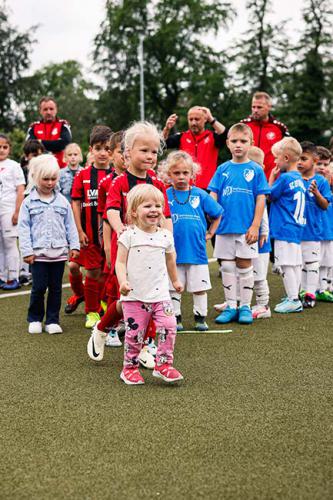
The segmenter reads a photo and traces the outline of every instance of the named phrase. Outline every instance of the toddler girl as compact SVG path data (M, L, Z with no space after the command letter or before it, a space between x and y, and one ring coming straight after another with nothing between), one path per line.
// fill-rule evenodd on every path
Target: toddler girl
M60 191L67 199L71 204L71 192L75 174L83 168L79 165L83 160L82 153L81 149L79 145L75 143L71 143L66 146L64 153L64 160L67 164L66 168L61 169L60 174L59 183Z

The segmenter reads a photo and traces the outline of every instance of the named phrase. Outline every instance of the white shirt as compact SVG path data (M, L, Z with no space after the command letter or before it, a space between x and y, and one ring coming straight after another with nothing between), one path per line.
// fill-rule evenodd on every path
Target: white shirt
M17 186L21 185L25 185L25 180L24 175L19 163L7 158L6 160L0 162L0 214L2 214L10 212L14 212L16 203L17 192L16 190Z
M159 229L153 233L148 233L143 231L136 226L131 226L119 238L119 242L123 244L128 250L127 269L127 279L132 289L130 293L126 296L121 296L121 301L140 301L148 303L152 303L170 300L168 273L166 265L166 253L175 252L173 236L171 232L165 229Z

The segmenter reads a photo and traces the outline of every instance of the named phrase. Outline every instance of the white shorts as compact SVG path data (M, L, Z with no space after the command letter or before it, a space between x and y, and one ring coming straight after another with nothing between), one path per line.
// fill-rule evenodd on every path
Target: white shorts
M245 234L225 234L223 235L216 235L214 254L214 257L224 260L234 260L236 257L246 259L254 259L258 257L258 244L256 243L249 245L246 241Z
M0 231L2 234L2 238L9 237L18 237L18 224L13 226L12 221L12 217L14 212L10 213L0 214Z
M253 259L253 266L254 280L255 282L267 280L267 275L270 255L268 251L264 253L259 253L258 257L255 259Z
M211 289L210 277L208 264L197 265L187 264L177 264L177 270L178 278L186 290L187 291L192 293L195 292L205 291ZM170 281L170 290L173 291L174 289Z
M308 263L318 262L320 261L321 251L321 242L313 241L302 241L301 243L302 259L303 264Z
M283 241L279 240L274 240L274 261L275 265L280 266L298 266L302 265L302 253L300 244Z
M333 240L326 240L321 242L321 258L320 265L324 267L333 267Z

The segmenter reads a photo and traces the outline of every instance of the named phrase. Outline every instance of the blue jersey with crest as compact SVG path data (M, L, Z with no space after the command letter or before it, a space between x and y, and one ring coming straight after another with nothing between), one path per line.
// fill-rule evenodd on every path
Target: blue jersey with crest
M326 210L324 210L317 204L315 196L308 190L312 183L315 179L320 193L327 201L331 202L331 193L328 181L323 176L316 174L309 179L303 179L306 190L305 216L306 220L306 225L305 225L302 237L302 241L320 241L327 238L324 237L324 225L323 221Z

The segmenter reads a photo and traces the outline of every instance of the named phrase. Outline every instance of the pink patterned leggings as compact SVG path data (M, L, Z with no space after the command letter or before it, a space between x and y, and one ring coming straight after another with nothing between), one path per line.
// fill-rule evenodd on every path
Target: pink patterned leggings
M173 361L173 354L176 336L176 320L171 301L166 301L154 303L146 303L138 301L123 301L122 306L126 328L124 350L124 367L134 367L138 366L138 357L143 344L146 329L151 318L155 323L158 336L158 346L156 358L156 362L159 366L165 363L172 365Z

